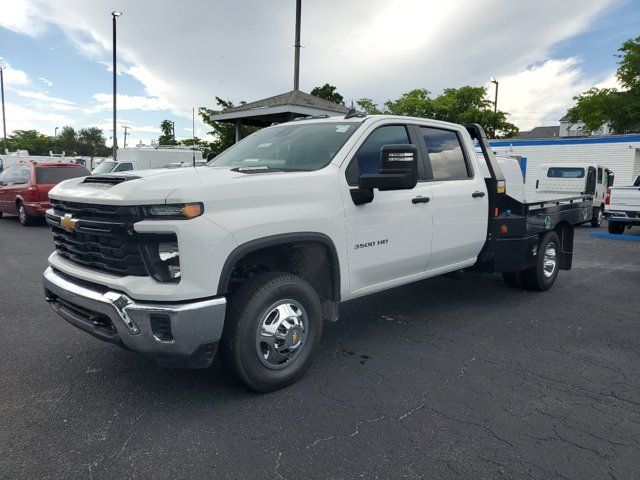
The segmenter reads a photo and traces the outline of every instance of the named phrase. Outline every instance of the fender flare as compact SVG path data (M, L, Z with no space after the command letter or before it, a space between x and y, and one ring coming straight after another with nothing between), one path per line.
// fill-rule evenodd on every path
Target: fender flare
M222 295L226 294L227 287L231 278L232 271L239 260L250 253L264 248L293 243L304 242L319 242L327 247L332 265L333 289L333 296L335 301L339 304L340 300L341 285L340 282L340 265L336 247L331 238L324 234L317 232L297 232L293 233L279 234L255 239L238 246L229 254L222 268L217 289L217 294Z

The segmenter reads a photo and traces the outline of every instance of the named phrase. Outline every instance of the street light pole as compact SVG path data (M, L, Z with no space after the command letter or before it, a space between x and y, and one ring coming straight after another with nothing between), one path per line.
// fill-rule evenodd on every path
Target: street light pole
M54 147L57 151L57 132L59 128L60 127L55 127L54 132Z
M123 148L126 148L127 146L127 138L128 130L132 127L130 127L126 125L124 127L123 125L124 133L124 141Z
M7 141L6 122L5 111L4 88L3 72L6 66L0 66L0 86L2 106L3 133L4 153L8 153Z
M494 114L493 137L496 138L497 122L497 111L498 91L498 87L499 83L494 77L490 77L490 81L495 84L495 89L494 110Z
M113 35L112 33L113 49L113 148L112 156L114 161L117 161L117 123L116 119L117 115L117 76L116 53L116 19L123 14L117 11L112 11L112 27Z

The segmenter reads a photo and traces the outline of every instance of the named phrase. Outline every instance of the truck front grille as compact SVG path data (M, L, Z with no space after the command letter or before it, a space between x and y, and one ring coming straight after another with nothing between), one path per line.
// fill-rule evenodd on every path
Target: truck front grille
M56 250L59 255L70 262L83 267L119 276L149 276L139 245L157 235L142 235L135 232L132 225L141 218L136 207L109 206L52 200L53 214L47 213L47 222L51 227ZM65 215L74 222L72 226L60 224Z

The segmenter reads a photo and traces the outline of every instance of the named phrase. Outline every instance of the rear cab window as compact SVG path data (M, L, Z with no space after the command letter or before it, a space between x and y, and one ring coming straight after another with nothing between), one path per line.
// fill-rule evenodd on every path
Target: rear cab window
M585 169L580 167L552 167L547 170L547 178L563 178L567 179L576 178L584 178L585 174Z
M54 167L36 167L36 184L56 184L64 180L73 178L82 177L90 175L89 171L85 167L65 166Z
M419 130L427 149L428 159L431 165L433 181L460 180L468 179L473 177L473 172L465 151L463 147L461 139L457 132L440 128L420 126Z

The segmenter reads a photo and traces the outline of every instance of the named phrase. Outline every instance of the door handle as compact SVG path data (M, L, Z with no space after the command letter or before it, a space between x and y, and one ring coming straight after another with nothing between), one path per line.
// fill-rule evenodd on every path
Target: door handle
M412 202L414 204L423 203L427 203L431 200L430 199L429 197L419 196L414 198L413 197Z
M476 193L475 191L472 195L473 198L477 198L484 197L486 193L478 191Z

